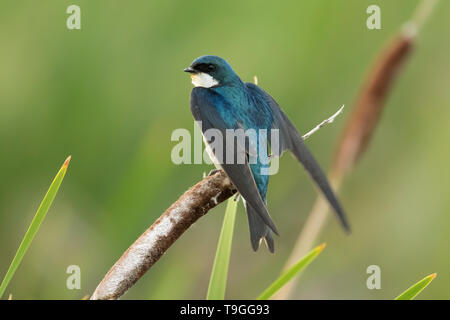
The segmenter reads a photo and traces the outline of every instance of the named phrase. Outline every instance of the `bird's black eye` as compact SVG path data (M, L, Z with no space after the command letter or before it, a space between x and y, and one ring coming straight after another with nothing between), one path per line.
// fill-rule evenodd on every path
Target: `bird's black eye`
M216 65L208 63L201 63L199 64L195 64L197 65L193 66L194 69L199 72L210 73L215 71L216 69Z
M212 72L216 70L216 66L212 64L208 64L207 69L209 72Z

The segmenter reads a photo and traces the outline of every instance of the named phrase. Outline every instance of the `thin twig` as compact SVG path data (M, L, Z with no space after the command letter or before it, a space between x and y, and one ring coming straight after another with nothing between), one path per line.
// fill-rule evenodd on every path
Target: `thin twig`
M210 210L237 192L224 171L220 170L212 175L205 177L181 196L172 206L163 213L159 219L136 240L113 266L105 276L92 295L90 300L98 300L117 299L121 296L141 278L148 270L191 225ZM325 125L332 122L342 111L342 106L337 113L314 128L303 137L305 139Z
M305 140L307 139L314 133L327 124L329 124L333 122L337 116L341 114L342 113L345 106L346 105L342 105L342 107L334 114L329 118L323 121L318 125L307 133L303 135L303 140Z

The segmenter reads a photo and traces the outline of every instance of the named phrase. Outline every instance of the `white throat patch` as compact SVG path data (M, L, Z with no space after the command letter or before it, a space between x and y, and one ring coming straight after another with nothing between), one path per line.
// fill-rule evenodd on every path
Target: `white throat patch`
M201 72L199 73L191 74L192 82L193 83L195 87L199 87L210 88L219 84L219 82L210 75L206 73Z

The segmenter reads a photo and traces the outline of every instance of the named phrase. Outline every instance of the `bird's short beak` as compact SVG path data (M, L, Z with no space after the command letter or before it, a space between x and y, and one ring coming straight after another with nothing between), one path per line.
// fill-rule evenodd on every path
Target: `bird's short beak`
M196 72L193 68L189 67L187 68L186 69L185 67L184 72L192 73L196 73Z

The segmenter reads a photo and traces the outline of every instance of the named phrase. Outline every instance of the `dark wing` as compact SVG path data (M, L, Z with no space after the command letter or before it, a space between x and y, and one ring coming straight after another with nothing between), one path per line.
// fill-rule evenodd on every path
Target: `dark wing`
M270 228L264 222L259 215L252 207L248 202L244 202L246 208L248 219L249 226L250 230L250 238L253 250L256 251L258 250L261 239L264 239L270 252L274 254L274 241L271 232Z
M289 149L300 163L304 166L337 214L346 232L350 232L350 227L343 209L340 204L330 186L326 176L309 150L306 146L301 135L276 102L270 95L256 85L250 83L246 83L247 86L254 94L263 95L271 108L273 116L273 122L272 129L279 129L279 150L271 150L277 155L281 155L285 149Z
M264 222L271 228L274 233L278 235L277 229L270 216L258 190L246 156L244 154L245 163L239 164L235 162L227 165L226 161L222 161L221 166L241 195L248 203L259 215ZM207 129L217 129L222 133L222 137L226 138L226 129L233 129L233 127L228 126L222 118L217 110L217 104L221 104L221 107L225 107L226 102L221 99L214 91L199 87L195 87L191 93L191 110L195 120L201 122L201 127L204 134ZM234 143L223 143L224 147L223 150L222 159L227 159L227 153L233 154L235 159L239 159L240 155L246 153L245 148L241 146L235 140Z

